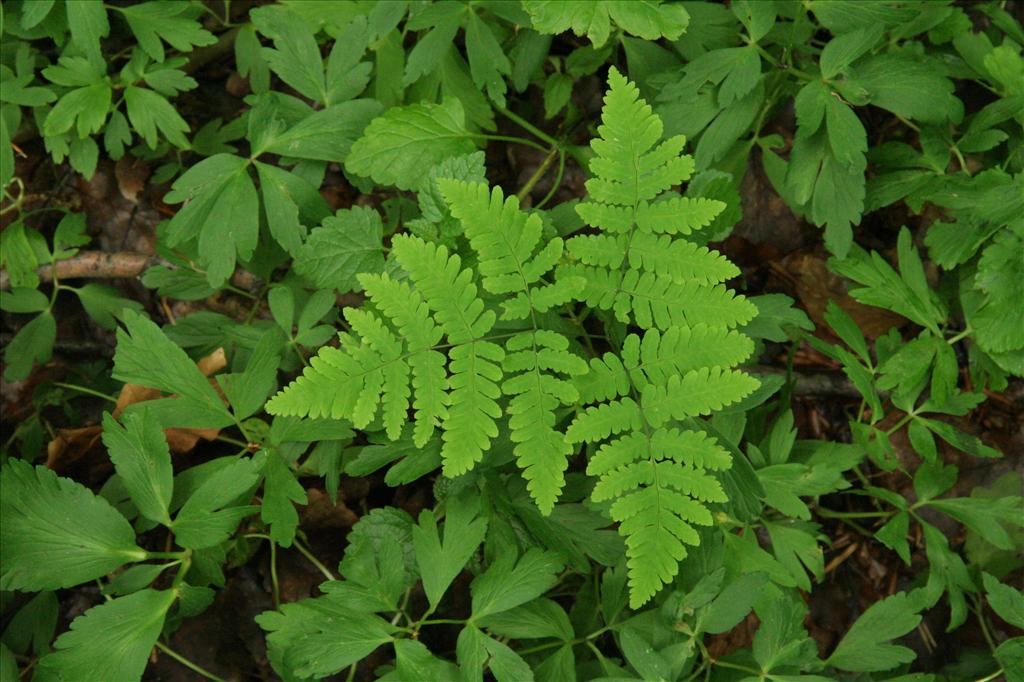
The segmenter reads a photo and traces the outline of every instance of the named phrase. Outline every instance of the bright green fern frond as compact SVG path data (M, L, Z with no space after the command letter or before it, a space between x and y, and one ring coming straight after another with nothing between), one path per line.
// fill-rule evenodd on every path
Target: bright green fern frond
M528 215L520 211L517 197L505 198L500 187L489 190L484 184L441 179L438 184L454 216L462 222L464 232L479 258L478 267L485 289L492 293L515 295L503 303L505 320L529 319L532 329L512 336L507 342L503 368L505 375L502 391L511 398L507 409L515 455L531 494L543 514L550 513L564 484L564 471L573 449L556 426L556 411L561 405L573 405L580 397L569 377L586 373L587 364L568 350L569 340L560 334L537 327L535 314L572 300L582 287L583 281L565 278L554 284L543 284L542 279L556 264L562 255L563 241L556 237L538 250L543 225L537 214Z
M721 201L680 196L673 188L690 177L695 164L683 153L684 139L679 136L662 140L662 122L639 96L639 90L613 69L598 131L601 139L594 140L587 199L576 207L578 215L595 231L568 238L565 262L557 268L558 279L582 279L586 282L580 297L589 307L609 311L622 323L643 328L642 334L627 334L620 350L590 360L589 372L574 380L582 404L565 434L567 441L600 443L589 460L587 474L599 477L591 496L596 502L611 501L610 513L626 540L631 607L639 608L678 573L678 563L700 539L694 526L712 523L709 505L728 501L716 473L731 466L730 454L703 431L676 429L672 421L705 415L744 398L758 386L757 380L733 368L753 353L752 340L733 329L752 320L757 308L722 284L740 271L721 255L684 237L710 224L725 207Z

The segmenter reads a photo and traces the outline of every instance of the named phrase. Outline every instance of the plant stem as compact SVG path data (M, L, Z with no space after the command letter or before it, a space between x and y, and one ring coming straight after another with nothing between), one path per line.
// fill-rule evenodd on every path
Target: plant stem
M952 337L946 340L948 344L953 345L973 333L973 329L969 326L964 330Z
M500 106L495 106L496 110L502 115L516 123L521 127L529 132L539 139L543 140L553 147L558 147L559 143L556 139L544 132L513 112Z
M827 518L847 519L868 518L881 518L891 516L892 512L886 512L882 511L876 512L840 512L818 507L815 512L821 516Z
M545 196L534 208L538 209L542 208L555 194L560 187L564 176L565 164L565 159L566 155L564 150L559 150L559 164L555 179L551 188Z
M537 183L545 174L550 167L560 150L556 147L552 147L548 154L540 165L523 186L517 193L517 198L521 201L527 197Z
M103 399L116 404L118 400L111 396L89 388L63 382L51 382L52 385Z
M161 642L157 640L156 648L192 671L214 682L226 682L224 679L206 670L183 656Z
M511 136L484 134L475 134L471 137L488 140L510 142L525 145L546 153L548 149L539 144L528 139Z
M313 555L311 551L307 548L296 538L293 542L294 547L329 580L333 581L337 579L329 569Z

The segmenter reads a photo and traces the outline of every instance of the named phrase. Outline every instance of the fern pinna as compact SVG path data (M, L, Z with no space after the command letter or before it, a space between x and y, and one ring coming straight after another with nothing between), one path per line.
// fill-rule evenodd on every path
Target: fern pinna
M561 491L568 459L584 443L594 444L586 472L597 479L591 496L595 502L610 502L610 515L626 538L631 605L638 608L675 576L686 545L699 543L693 524L711 524L709 504L727 501L714 472L730 467L730 454L704 431L679 426L750 394L758 381L733 368L753 352L753 342L734 328L751 320L757 309L721 284L739 271L719 254L685 237L712 222L725 205L715 200L683 197L671 189L693 173L693 159L681 154L684 140L678 136L659 143L663 126L632 84L612 69L587 190L589 196L576 210L593 230L570 238L544 241L541 215L520 211L519 201L481 183L442 179L437 183L476 260L472 268L448 248L405 234L393 237L392 252L407 280L384 274L361 274L358 279L368 298L365 307L344 310L350 331L340 334L340 347L323 347L302 375L267 404L271 414L347 419L360 429L379 422L390 440L401 438L412 407L412 441L420 448L439 430L444 476L456 476L471 470L486 454L506 417L517 463L541 512L550 513ZM640 330L625 336L622 346L586 361L574 352L572 339L544 325L547 313L581 302ZM558 424L567 407L576 412L567 428Z

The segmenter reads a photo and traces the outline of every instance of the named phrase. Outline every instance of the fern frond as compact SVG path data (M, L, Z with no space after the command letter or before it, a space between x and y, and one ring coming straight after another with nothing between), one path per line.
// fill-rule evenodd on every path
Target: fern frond
M583 280L563 279L552 285L542 280L562 256L563 242L557 237L540 247L542 224L538 214L527 215L521 211L516 196L505 198L500 187L489 190L484 184L442 179L438 184L454 216L461 221L466 236L479 259L477 266L485 289L494 294L514 294L513 298L504 302L503 320L530 319L531 330L514 335L508 341L503 367L506 377L501 390L511 398L507 409L515 455L531 494L543 514L550 513L564 484L564 471L573 448L556 428L556 408L577 402L579 395L573 383L564 377L587 373L587 364L568 350L569 340L560 334L538 327L534 314L572 300L584 285Z

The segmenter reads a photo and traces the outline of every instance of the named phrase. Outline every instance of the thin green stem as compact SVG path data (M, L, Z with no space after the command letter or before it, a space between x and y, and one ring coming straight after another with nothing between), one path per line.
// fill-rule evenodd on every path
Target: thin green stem
M1001 666L997 671L989 675L979 679L974 682L990 682L996 679L1004 673L1004 670Z
M946 340L948 344L953 345L973 333L974 330L968 325L964 330L952 337Z
M902 418L895 424L889 429L885 432L886 436L891 435L896 432L912 420L915 415L913 414L907 414Z
M840 512L818 507L815 512L820 516L827 518L845 519L870 518L882 518L890 516L894 513L882 511L876 512Z
M293 542L293 546L325 576L329 580L333 581L337 579L329 569L313 555L311 551L307 548L296 538Z
M249 444L240 440L228 436L222 435L217 435L216 440L237 446L248 450Z
M187 555L187 551L183 551L179 552L146 552L146 560L155 559L174 559L182 562Z
M106 400L115 404L117 404L118 400L112 396L89 388L63 382L51 382L51 385L58 387L63 388Z
M465 625L468 619L429 619L429 620L420 621L420 625L438 625L442 624Z
M473 134L472 137L495 141L502 141L525 145L546 153L549 149L529 139L512 136L485 134Z
M535 186L551 166L560 150L556 147L552 147L548 154L523 186L517 193L517 197L521 202L528 196Z
M280 604L280 588L277 570L277 542L273 540L269 540L270 554L270 569L272 588L272 593L275 609L279 608Z
M558 168L555 179L550 189L543 199L535 206L536 210L542 208L548 201L552 199L560 187L564 175L566 154L564 150L559 150L559 161Z
M226 680L203 668L186 658L158 640L155 647L182 665L196 673L214 682L226 682Z
M496 110L501 114L538 138L546 142L553 147L559 147L559 142L554 138L547 134L518 115L504 107L496 106Z

